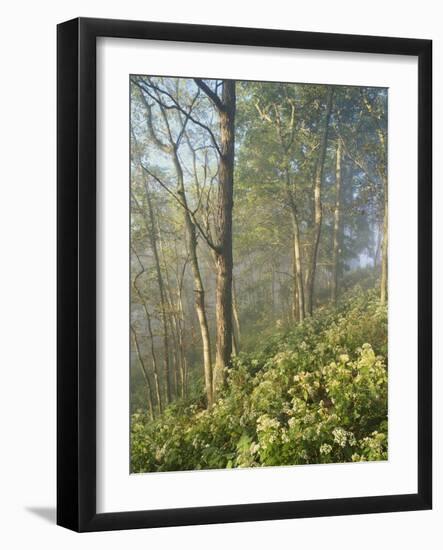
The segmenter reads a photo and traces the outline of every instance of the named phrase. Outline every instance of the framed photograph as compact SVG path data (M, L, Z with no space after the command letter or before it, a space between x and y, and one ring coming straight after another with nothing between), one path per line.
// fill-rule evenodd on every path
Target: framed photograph
M432 42L425 40L82 18L58 25L58 524L77 531L90 531L430 509L432 505L431 260L431 164Z

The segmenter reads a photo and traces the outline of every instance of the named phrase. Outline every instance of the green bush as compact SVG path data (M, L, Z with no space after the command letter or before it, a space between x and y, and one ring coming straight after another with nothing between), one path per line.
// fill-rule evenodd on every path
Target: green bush
M359 290L343 301L337 309L322 308L313 317L281 333L273 335L258 351L234 358L228 372L226 388L210 410L203 409L199 401L171 405L160 418L152 422L141 412L133 413L131 420L131 468L136 472L307 464L387 460L387 307L380 306L375 292Z

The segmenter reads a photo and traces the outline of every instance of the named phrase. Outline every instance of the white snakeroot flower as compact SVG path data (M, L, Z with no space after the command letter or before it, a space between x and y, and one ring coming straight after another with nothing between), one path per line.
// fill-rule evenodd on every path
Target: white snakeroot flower
M337 444L341 446L342 448L346 446L347 438L347 433L343 428L339 427L335 428L334 428L333 432L334 440Z
M325 443L320 446L320 454L325 455L329 455L332 450L332 446L328 444Z

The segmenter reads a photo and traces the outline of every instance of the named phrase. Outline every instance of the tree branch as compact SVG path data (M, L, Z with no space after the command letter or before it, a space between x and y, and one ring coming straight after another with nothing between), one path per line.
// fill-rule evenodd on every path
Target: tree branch
M168 91L160 88L151 82L149 84L141 83L134 80L130 80L144 93L145 93L165 109L176 109L184 115L188 117L193 123L207 131L219 155L223 156L215 136L211 129L206 125L189 114ZM172 105L169 105L152 95L152 92L150 92L149 87L164 95L172 101Z
M147 118L147 124L149 133L155 144L164 152L169 153L170 151L170 147L162 142L155 132L152 121L152 106L146 99L142 92L139 93L148 115Z
M207 233L205 232L196 218L196 211L191 210L181 199L178 195L171 190L164 182L160 180L157 176L141 163L140 164L141 168L151 177L169 194L176 200L178 204L188 212L191 217L193 222L201 235L210 248L216 252L219 252L219 247L214 244Z
M198 78L194 78L194 81L199 88L205 93L215 106L218 110L223 112L225 110L225 106L217 94L209 88L209 87L203 80Z

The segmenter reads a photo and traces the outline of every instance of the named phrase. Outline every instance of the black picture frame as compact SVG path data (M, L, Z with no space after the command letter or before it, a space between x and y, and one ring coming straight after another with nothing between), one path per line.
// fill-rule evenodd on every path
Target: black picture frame
M428 40L211 26L99 19L79 18L58 25L57 34L58 59L57 132L58 229L57 356L57 524L79 532L323 516L431 509L432 505L432 236L431 180L432 176L432 42ZM288 48L417 56L418 60L418 379L418 492L414 494L234 505L112 513L96 512L96 156L96 37L107 37Z

